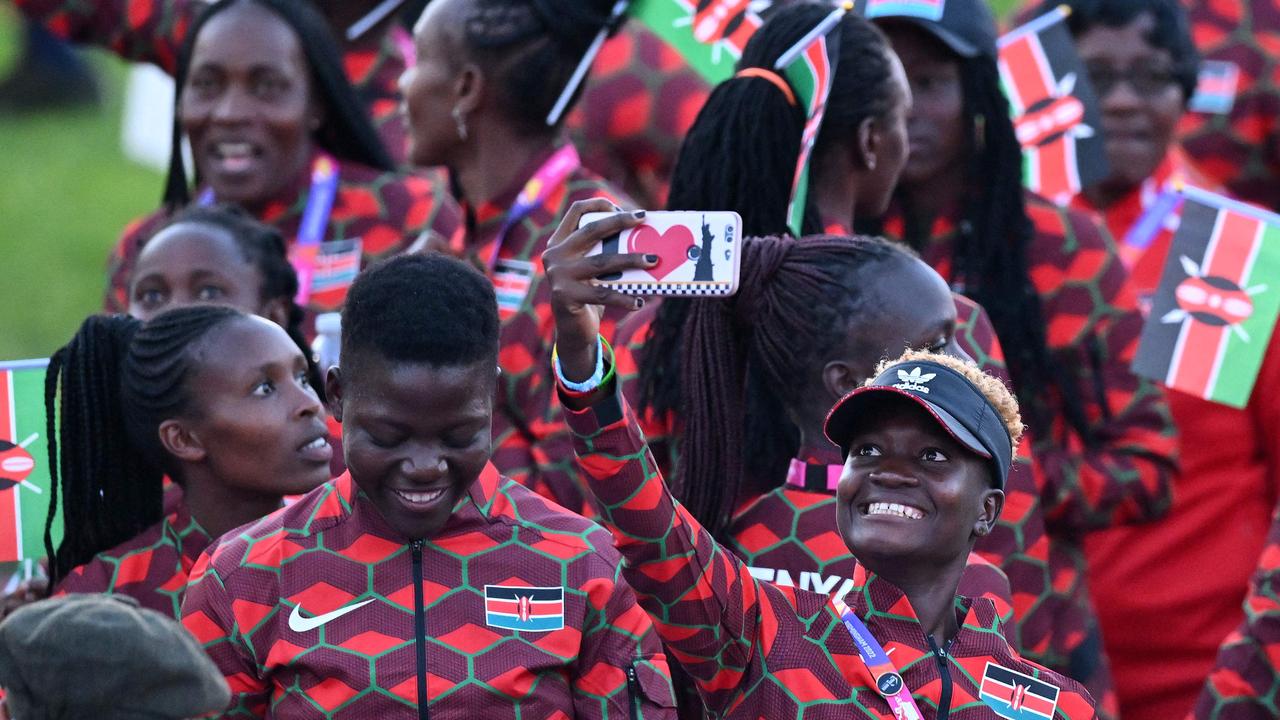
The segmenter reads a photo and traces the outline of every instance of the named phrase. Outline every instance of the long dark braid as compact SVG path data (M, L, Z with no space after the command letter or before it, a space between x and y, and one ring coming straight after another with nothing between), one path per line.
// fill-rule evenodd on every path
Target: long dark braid
M1054 414L1044 400L1045 388L1056 387L1069 425L1087 442L1090 438L1089 425L1070 373L1053 358L1047 344L1046 329L1040 297L1030 277L1028 253L1036 231L1026 211L1022 172L1023 157L1010 116L1008 102L999 84L999 75L994 59L979 57L960 61L960 74L964 96L965 137L982 138L973 152L969 152L967 194L960 206L965 208L953 253L951 282L959 282L962 291L985 307L1000 339L1021 406L1042 438L1047 436ZM921 252L930 240L930 230L913 217L905 198L903 204L908 220L905 242Z
M790 106L784 95L767 81L751 77L726 80L714 89L685 139L673 174L668 210L736 210L743 218L745 236L788 235L786 212L805 119L802 109ZM842 19L838 63L824 120L813 155L841 152L866 118L884 118L893 108L893 87L889 43L877 27L852 12ZM667 299L661 304L649 333L640 367L640 408L662 416L685 413L680 361L689 300ZM786 420L781 408L768 393L752 391L747 415L748 465L766 477L776 477L775 469L789 460L798 446L798 431ZM749 41L737 66L771 69L778 58L831 11L828 5L804 2L777 9ZM819 216L811 194L803 225L806 234L822 232ZM820 182L821 163L814 163L814 183Z
M314 93L325 110L321 125L314 133L314 142L335 156L387 172L393 171L395 164L382 142L363 104L348 78L342 63L343 54L324 18L311 3L298 0L218 0L201 13L192 25L180 50L175 73L175 113L171 142L171 158L163 201L171 209L181 208L191 201L182 150L183 133L179 110L196 40L203 26L215 16L242 3L252 2L266 8L290 26L297 35L308 64Z
M44 539L50 562L51 589L74 568L89 561L97 554L126 541L162 519L162 478L166 473L178 481L177 468L159 440L160 422L187 412L192 397L187 386L193 346L217 327L245 315L232 307L196 306L170 310L145 324L124 315L88 317L71 341L52 356L46 379L45 398L48 427L51 498ZM55 551L52 540L53 516L60 501L66 533Z
M305 318L304 309L295 302L298 291L298 280L296 271L288 259L286 241L278 230L257 220L240 207L228 204L216 204L211 206L189 206L174 214L152 237L172 226L188 223L210 226L226 233L233 239L245 260L258 270L262 279L259 300L263 302L276 299L285 300L288 316L284 329L302 352L308 364L308 380L322 402L325 400L323 374L320 370L312 349L302 329Z
M759 379L752 387L767 393L771 403L783 409L781 394L798 392L815 358L828 356L846 338L850 322L865 311L861 274L893 259L910 257L909 251L878 238L821 236L796 240L788 236L746 239L743 250L742 273L739 295L729 299L691 300L684 330L681 362L683 384L689 396L684 438L676 476L676 496L713 535L722 536L742 495L765 488L747 486L757 476L747 464L744 444L747 438L742 422L751 395L745 381L750 374ZM778 426L790 423L784 410L767 420ZM781 472L770 478L775 486Z

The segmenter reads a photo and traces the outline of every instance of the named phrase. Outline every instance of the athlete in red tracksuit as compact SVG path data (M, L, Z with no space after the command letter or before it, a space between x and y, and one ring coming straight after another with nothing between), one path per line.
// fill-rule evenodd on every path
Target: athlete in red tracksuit
M73 42L104 46L127 60L153 63L169 74L175 73L180 49L192 24L209 3L198 0L96 0L92 2L78 2L71 0L15 0L16 8L58 36ZM405 149L404 119L399 110L398 80L406 65L412 63L413 46L408 32L397 23L384 21L358 39L344 43L342 61L348 77L357 90L379 132L388 151L397 160L403 160ZM349 20L355 6L364 5L371 10L377 3L366 0L344 0L340 2L317 2L332 24L339 19ZM334 26L333 35L338 38L346 28Z
M657 257L625 253L600 262L584 257L601 239L642 222L644 213L619 214L577 230L582 214L608 208L601 200L574 204L542 257L552 290L557 333L557 383L580 462L597 507L626 560L626 573L670 649L694 678L709 712L716 717L909 717L972 718L1030 710L1045 718L1095 717L1091 700L1079 684L1022 659L1005 641L991 601L957 598L955 592L975 538L989 533L1003 505L1003 488L1022 426L1009 390L967 362L917 350L879 370L874 382L847 395L827 419L825 434L848 458L839 489L838 533L869 571L843 598L762 583L670 496L635 418L620 397L610 355L598 339L600 305L637 308L645 303L594 283L598 274L654 266Z
M603 529L500 476L489 462L499 328L492 284L467 264L440 254L396 257L362 274L351 289L343 319L342 366L330 371L327 394L343 427L348 474L312 492L295 505L226 536L197 568L183 607L184 623L203 643L232 686L233 700L224 717L475 717L671 717L674 703L664 654L632 592L620 576L619 559Z

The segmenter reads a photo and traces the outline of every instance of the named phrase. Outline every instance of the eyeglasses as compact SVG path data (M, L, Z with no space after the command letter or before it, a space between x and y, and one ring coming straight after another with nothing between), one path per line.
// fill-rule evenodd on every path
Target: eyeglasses
M1162 65L1137 64L1126 69L1121 69L1104 62L1086 62L1085 67L1094 89L1100 98L1104 98L1117 88L1121 82L1127 82L1138 95L1147 98L1159 96L1177 83L1176 73L1173 67Z

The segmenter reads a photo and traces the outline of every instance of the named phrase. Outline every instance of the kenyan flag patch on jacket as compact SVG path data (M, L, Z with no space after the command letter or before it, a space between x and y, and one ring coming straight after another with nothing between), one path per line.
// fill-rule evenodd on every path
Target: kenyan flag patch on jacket
M485 604L486 624L491 627L522 631L544 632L564 629L564 587L530 587L485 585Z
M980 699L999 716L1013 720L1052 720L1060 691L1058 687L988 661L985 668L979 691Z

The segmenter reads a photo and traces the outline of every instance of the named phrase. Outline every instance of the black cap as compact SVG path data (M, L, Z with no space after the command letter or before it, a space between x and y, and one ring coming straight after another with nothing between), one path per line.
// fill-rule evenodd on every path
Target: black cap
M996 19L986 0L858 0L857 10L870 20L902 20L918 26L935 36L961 57L970 58L982 55L993 59L997 58L997 39L998 31Z
M855 423L873 402L887 396L909 399L923 407L960 444L990 462L998 487L1004 489L1012 460L1012 440L999 412L975 385L955 370L931 361L911 361L893 364L867 385L850 392L835 405L826 419L825 430L827 437L847 455L850 438Z

